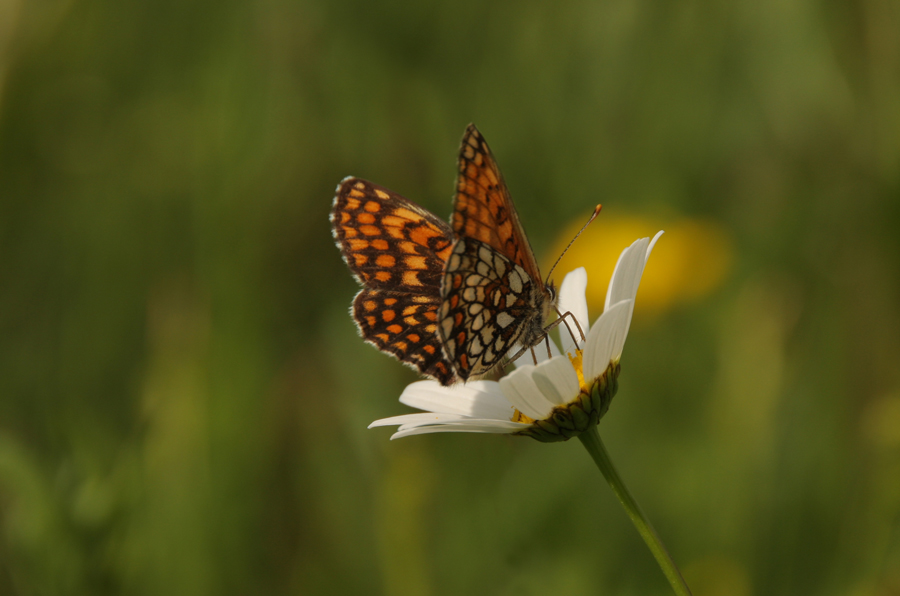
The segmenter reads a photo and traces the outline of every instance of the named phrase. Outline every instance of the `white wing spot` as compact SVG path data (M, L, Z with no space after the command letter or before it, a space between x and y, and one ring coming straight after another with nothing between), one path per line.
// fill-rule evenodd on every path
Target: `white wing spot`
M450 338L452 333L453 329L454 322L452 317L444 316L441 322L441 326L443 333L444 338ZM449 343L449 340L445 342L445 343Z
M491 250L485 246L481 246L479 249L478 254L481 261L488 262L492 261L493 254Z
M518 266L510 272L508 277L510 289L516 294L521 294L523 287L522 276L521 278L518 270Z
M506 328L516 320L506 312L501 312L496 316L497 323L501 328Z
M498 255L494 256L494 268L499 276L503 276L506 271L506 264L503 258Z

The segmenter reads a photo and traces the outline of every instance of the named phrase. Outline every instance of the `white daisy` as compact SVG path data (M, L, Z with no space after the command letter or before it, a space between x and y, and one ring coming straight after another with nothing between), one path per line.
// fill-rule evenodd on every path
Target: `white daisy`
M569 312L576 318L587 339L582 341L575 325L560 325L562 352L551 342L551 357L542 346L536 346L533 353L539 363L523 365L499 381L476 381L445 387L431 380L412 383L401 393L400 402L425 412L391 417L375 421L369 427L400 425L392 439L418 434L441 432L468 432L522 434L547 442L567 440L593 426L605 413L616 390L620 359L631 321L635 298L643 271L654 245L663 232L659 231L652 239L640 238L621 253L610 281L603 314L590 327L585 296L588 275L582 267L567 274L560 288L559 308L562 313Z

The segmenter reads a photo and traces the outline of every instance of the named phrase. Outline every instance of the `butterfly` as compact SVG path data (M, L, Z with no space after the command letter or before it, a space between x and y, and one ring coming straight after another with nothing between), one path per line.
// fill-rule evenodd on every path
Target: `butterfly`
M491 150L475 125L468 125L459 150L456 191L450 224L400 195L366 180L348 176L338 185L330 218L335 241L353 275L363 287L354 300L350 312L365 340L444 385L480 377L500 364L513 346L520 346L519 354L543 341L547 333L543 323L557 304L553 283L543 282L538 265Z

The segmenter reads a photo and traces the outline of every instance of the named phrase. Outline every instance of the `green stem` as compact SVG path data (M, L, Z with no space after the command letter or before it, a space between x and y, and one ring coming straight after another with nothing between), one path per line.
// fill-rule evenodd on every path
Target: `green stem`
M680 572L654 529L637 503L631 495L618 474L600 437L597 426L591 428L577 436L588 451L603 475L622 504L630 518L652 553L661 569L667 578L674 592L679 596L691 596L691 593Z

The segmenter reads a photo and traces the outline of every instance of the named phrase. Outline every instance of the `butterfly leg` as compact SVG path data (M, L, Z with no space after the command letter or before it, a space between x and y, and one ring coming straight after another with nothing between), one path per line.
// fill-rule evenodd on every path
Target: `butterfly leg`
M560 313L557 308L559 318L544 328L544 340L547 346L548 358L553 358L552 353L549 336L549 332L559 325L564 324L576 345L579 343L574 334L566 319L569 318L573 321L581 337L581 342L585 342L585 335L581 326L574 314L568 311L564 313ZM538 363L533 346L520 348L514 355L507 358L507 363L513 362L519 358L527 351L531 352L533 362L536 366Z
M553 357L551 346L551 341L549 337L549 332L560 324L564 324L572 337L573 341L577 344L579 340L576 340L573 332L565 320L567 318L571 318L580 334L582 343L585 339L585 335L580 325L575 317L571 312L561 313L557 310L559 318L544 328L544 334L543 341L546 343L548 360ZM520 348L514 355L508 357L506 361L508 363L513 362L522 356L526 351L530 351L534 365L538 364L537 358L534 350L534 346Z
M582 342L586 339L582 328L576 317L569 311L562 313L557 309L555 309L559 318L544 330L548 331L561 323L565 325L574 343L577 345L578 341L565 319L569 316L575 324L581 337Z

